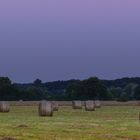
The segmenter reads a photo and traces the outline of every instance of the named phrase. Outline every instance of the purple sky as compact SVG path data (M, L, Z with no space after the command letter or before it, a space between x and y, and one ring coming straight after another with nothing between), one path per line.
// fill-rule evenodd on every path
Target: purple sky
M8 76L15 82L30 82L37 78L39 78L44 81L63 80L74 78L82 79L92 76L97 76L103 79L113 79L128 76L130 77L135 76L140 76L140 67L139 63L140 57L140 0L1 0L0 3L0 76Z

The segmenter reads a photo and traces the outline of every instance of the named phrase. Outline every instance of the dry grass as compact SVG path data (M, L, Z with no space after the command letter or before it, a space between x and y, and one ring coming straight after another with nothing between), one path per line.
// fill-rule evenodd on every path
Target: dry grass
M4 101L0 101L0 112L6 113L10 111L10 107L9 103Z
M53 116L53 106L51 102L49 101L41 101L39 104L38 108L39 116Z
M73 101L72 104L73 109L82 109L82 102L80 101Z
M83 109L79 110L74 110L70 107L60 107L60 110L58 112L54 112L54 116L50 118L51 117L42 117L44 118L38 116L38 110L37 106L12 106L10 113L6 114L0 113L0 140L6 140L6 138L14 138L8 140L66 140L140 140L140 126L138 117L139 115L140 107L125 106L107 107L103 107L100 109L96 109L96 111L91 112L87 112ZM21 125L21 124L29 126L27 127L16 127Z
M94 101L85 101L85 110L88 111L95 111L95 105Z
M110 101L101 101L101 104L104 106L140 106L140 101L132 101L124 102ZM18 106L38 106L39 105L39 101L11 101L9 102L11 105ZM72 106L72 101L58 101L59 106ZM84 106L84 101L82 103Z
M59 109L59 105L57 101L52 101L53 111L58 111Z

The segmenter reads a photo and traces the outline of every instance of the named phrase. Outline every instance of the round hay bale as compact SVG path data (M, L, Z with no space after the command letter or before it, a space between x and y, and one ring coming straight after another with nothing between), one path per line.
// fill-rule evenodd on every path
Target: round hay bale
M10 107L9 103L5 101L1 101L0 104L0 112L9 112L10 111Z
M20 101L19 99L19 102L23 102L22 98Z
M72 101L72 105L73 109L82 109L82 102L80 101Z
M95 100L95 108L100 108L101 106L101 102L99 100Z
M53 116L53 107L51 102L47 101L41 101L39 104L38 113L39 111L39 116Z
M89 99L89 101L85 101L85 110L88 111L95 111L95 105L94 101L90 101Z
M52 101L53 111L58 111L59 109L59 105L57 101Z

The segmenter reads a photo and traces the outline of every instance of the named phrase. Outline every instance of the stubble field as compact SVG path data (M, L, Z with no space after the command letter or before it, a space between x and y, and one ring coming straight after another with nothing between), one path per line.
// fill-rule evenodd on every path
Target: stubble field
M38 110L37 106L12 106L10 113L0 113L0 140L140 140L140 126L139 117L140 107L136 106L105 106L100 109L96 109L96 111L90 112L85 111L84 109L80 110L74 110L70 107L60 107L59 111L54 113L54 117L38 117Z

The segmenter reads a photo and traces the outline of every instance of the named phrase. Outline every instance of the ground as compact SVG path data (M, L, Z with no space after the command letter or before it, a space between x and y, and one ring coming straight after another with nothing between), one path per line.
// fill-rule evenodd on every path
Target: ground
M16 106L18 107L12 106L10 113L0 113L0 140L140 140L140 126L139 117L140 107L132 106L119 106L117 107L113 106L107 107L103 107L100 109L96 109L96 111L91 112L87 112L83 109L84 110L74 110L69 107L60 107L59 111L54 113L53 117L38 117L37 107L21 106Z

